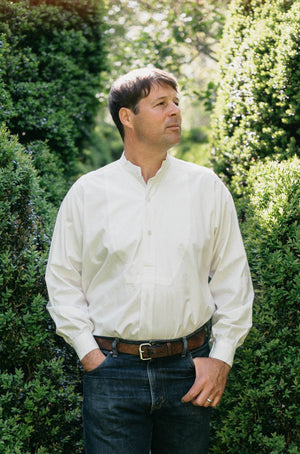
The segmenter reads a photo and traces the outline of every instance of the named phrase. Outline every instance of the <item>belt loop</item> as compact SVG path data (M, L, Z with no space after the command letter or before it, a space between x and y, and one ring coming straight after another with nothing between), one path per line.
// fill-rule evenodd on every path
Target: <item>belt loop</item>
M113 356L114 358L118 357L118 352L116 347L119 341L119 338L114 338L113 342L112 343L112 348Z
M188 347L188 345L186 337L184 337L182 338L183 346L183 350L181 356L181 357L185 357L187 353Z

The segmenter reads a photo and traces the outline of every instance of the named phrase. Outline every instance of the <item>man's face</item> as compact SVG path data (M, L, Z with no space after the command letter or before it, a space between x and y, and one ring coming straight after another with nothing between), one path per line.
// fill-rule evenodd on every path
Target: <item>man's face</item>
M166 151L174 145L180 142L181 134L181 113L179 107L179 101L178 94L171 86L154 84L148 96L139 100L137 112L133 117L133 129L136 139L143 144L160 151Z

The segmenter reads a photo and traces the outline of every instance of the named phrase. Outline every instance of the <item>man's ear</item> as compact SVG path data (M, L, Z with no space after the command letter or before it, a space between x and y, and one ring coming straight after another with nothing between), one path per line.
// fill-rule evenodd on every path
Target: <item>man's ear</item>
M127 127L132 128L132 119L133 113L130 109L123 107L119 110L119 118L122 124Z

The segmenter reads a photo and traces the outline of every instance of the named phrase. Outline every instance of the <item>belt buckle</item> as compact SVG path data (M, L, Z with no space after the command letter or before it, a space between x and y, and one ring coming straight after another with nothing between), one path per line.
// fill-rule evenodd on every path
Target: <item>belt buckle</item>
M145 361L146 360L151 360L150 356L149 358L145 358L143 357L144 351L143 352L142 347L146 346L150 346L151 348L151 343L147 342L149 343L143 343L139 345L139 353L140 359Z

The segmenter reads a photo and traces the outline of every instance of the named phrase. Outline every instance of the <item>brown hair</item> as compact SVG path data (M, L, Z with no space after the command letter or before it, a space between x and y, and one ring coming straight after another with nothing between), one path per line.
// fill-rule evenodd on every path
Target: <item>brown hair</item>
M147 68L147 67L131 71L118 78L113 84L110 91L108 103L110 112L123 140L124 140L124 129L119 117L119 112L122 107L130 108L135 114L138 113L138 102L143 98L148 96L153 84L164 85L170 85L174 90L178 91L178 85L176 79L170 74L165 71L155 68Z

